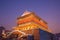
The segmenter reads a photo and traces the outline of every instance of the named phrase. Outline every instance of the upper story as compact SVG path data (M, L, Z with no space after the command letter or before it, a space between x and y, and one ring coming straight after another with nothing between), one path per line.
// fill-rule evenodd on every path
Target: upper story
M21 16L17 18L17 26L20 26L24 24L28 24L30 23L33 24L31 23L35 24L34 23L42 26L47 29L48 29L47 22L45 21L41 18L37 16L34 12L29 12L27 11L22 14L24 15L21 15Z

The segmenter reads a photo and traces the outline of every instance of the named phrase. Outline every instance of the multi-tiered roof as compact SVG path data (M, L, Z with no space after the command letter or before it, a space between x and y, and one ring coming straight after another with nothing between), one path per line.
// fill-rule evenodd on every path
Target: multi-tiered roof
M14 30L27 30L34 29L38 29L38 28L46 31L50 31L48 29L47 22L46 22L41 18L37 16L34 12L29 12L27 11L22 14L24 15L21 15L21 16L17 18L17 27L14 28Z

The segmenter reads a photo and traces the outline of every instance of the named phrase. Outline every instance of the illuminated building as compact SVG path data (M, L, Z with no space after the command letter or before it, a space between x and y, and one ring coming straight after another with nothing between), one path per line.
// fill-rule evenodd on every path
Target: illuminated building
M17 18L17 27L13 29L18 30L25 30L36 29L40 28L41 29L49 32L48 25L47 27L47 22L46 22L42 19L37 16L32 12L23 12L25 13L21 16Z
M19 30L14 32L16 34L19 34L21 36L21 35L28 35L30 34L34 36L34 40L42 40L40 37L43 34L46 36L46 33L48 36L49 34L47 34L48 33L52 32L48 29L47 22L45 22L43 19L38 17L34 12L28 12L28 11L24 12L20 17L17 18L17 26L13 28L13 30ZM20 31L19 33L18 31ZM44 38L43 36L42 38ZM49 39L47 39L47 40L49 40ZM48 37L45 37L48 38ZM21 32L21 33L20 33ZM41 34L41 35L40 34ZM46 40L46 39L45 40Z

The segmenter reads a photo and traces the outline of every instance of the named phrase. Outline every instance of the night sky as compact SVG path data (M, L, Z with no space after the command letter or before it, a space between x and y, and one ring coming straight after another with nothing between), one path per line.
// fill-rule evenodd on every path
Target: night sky
M52 30L53 33L59 33L60 31L60 1L58 0L0 0L0 25L3 25L6 29L10 29L15 26L16 26L16 21L17 17L21 16L22 15L24 11L27 11L25 10L36 12L34 13L43 19L47 22L50 30Z

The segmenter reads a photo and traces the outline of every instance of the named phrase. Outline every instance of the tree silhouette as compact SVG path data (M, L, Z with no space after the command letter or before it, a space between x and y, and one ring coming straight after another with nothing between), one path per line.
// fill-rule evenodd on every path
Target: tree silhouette
M2 32L4 32L2 31L6 29L2 26L0 26L0 40L4 39L3 38L2 36L3 36Z

